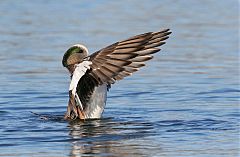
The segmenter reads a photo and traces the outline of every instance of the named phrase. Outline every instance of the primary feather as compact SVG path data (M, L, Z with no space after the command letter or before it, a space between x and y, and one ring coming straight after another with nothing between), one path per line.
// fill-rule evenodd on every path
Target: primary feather
M138 71L140 67L145 66L144 62L149 60L153 58L152 54L153 54L161 50L158 47L164 44L166 39L168 39L168 35L172 33L168 30L170 29L166 29L158 32L152 32L146 33L132 37L128 39L113 44L94 53L94 54L90 55L90 59L92 62L90 75L92 75L100 84L104 83L113 84L116 80L120 80L127 76L131 75L134 72Z

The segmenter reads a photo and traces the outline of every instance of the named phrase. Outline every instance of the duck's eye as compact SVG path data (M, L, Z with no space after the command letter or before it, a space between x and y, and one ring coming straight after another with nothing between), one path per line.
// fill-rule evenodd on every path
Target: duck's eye
M81 49L79 49L77 53L83 53L83 50Z

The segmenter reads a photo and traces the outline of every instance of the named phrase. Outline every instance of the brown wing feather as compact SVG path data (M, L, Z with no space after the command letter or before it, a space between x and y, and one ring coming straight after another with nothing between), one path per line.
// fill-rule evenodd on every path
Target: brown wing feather
M144 62L153 58L152 54L153 54L161 50L155 47L158 47L164 44L166 39L168 39L171 33L169 29L167 29L157 32L150 32L138 35L122 41L113 44L107 47L100 50L89 56L91 61L92 61L91 70L89 73L91 75L97 80L99 84L105 83L112 84L117 80L120 80L138 70L140 67L145 66Z

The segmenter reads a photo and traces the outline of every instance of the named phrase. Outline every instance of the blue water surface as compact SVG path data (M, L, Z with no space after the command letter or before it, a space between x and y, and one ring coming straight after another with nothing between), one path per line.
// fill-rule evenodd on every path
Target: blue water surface
M239 156L239 103L240 99L239 72L239 15L239 5L237 0L207 0L195 1L183 0L179 1L171 0L148 0L114 1L60 0L56 1L42 0L35 1L27 0L0 0L0 132L0 156L77 156L200 156L227 156ZM67 107L68 98L69 74L61 65L62 55L72 45L78 43L85 44L92 53L115 42L144 32L157 31L164 28L170 28L173 32L161 52L156 54L154 59L148 62L146 66L132 76L113 85L108 95L107 105L102 119L82 122L68 122L62 119Z

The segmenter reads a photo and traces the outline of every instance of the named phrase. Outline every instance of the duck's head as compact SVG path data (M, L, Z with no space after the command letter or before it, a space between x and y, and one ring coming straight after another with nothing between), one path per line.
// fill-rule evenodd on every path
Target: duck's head
M73 72L75 68L74 65L79 63L83 61L88 55L88 50L85 46L80 44L76 44L76 45L71 46L65 53L63 57L62 62L63 66L67 68L71 74Z

